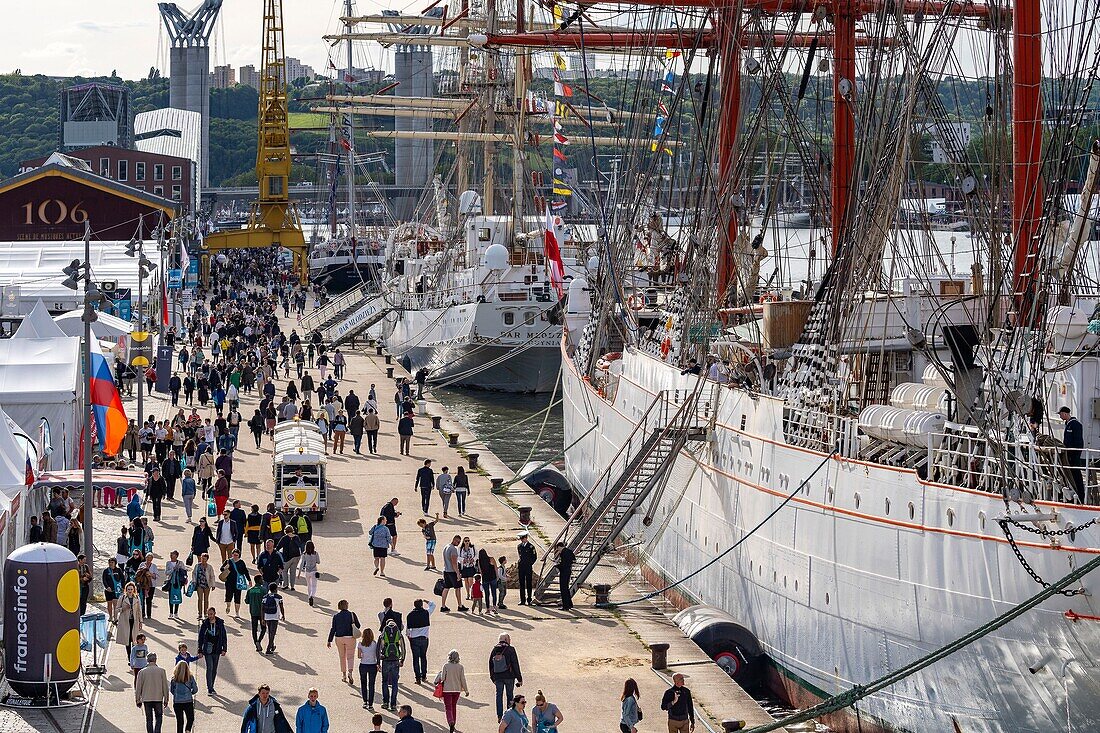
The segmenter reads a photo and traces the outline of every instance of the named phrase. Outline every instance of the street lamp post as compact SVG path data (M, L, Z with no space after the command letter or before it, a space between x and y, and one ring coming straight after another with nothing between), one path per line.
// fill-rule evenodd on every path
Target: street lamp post
M83 395L85 422L83 433L83 467L84 549L89 570L94 579L93 525L93 507L91 501L93 496L92 459L92 425L95 419L91 393L92 370L91 361L92 332L90 324L98 319L94 306L105 298L92 281L90 261L90 225L85 221L84 246L84 261L74 260L62 271L69 277L62 283L74 291L82 280L84 292L82 320L83 324L82 356L84 371Z
M143 249L143 241L141 237L141 222L139 222L138 231L130 241L126 248L126 254L131 257L138 256L138 286L137 298L138 328L141 332L146 334L146 340L143 344L148 340L148 333L145 329L145 323L143 297L143 280L154 265L145 255ZM143 409L144 373L136 374L137 388L137 412L140 425L144 428L145 420ZM132 358L129 367L134 366Z

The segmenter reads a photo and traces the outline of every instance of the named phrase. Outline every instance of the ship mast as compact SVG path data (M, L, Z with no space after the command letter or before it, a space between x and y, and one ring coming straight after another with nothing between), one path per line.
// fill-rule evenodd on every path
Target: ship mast
M1037 292L1038 278L1039 222L1042 212L1042 197L1040 176L1043 109L1041 95L1042 68L1040 0L1016 0L1014 7L1013 40L1013 113L1012 129L1013 151L1013 177L1012 233L1015 239L1013 288L1016 325L1031 329L1038 325L1041 302Z

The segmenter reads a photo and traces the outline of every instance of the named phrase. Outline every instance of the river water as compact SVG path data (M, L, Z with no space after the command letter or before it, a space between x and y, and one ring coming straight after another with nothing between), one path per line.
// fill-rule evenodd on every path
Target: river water
M453 388L437 390L433 395L446 407L448 411L488 446L493 453L512 469L518 471L532 454L530 461L554 460L560 468L564 464L560 455L564 442L562 407L560 403L551 409L548 416L542 414L551 401L551 394L515 394ZM515 424L526 419L520 426Z

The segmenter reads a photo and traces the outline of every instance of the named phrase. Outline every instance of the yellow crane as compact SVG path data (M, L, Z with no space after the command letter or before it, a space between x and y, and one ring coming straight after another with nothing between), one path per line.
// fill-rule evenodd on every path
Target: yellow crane
M211 254L231 249L285 247L292 253L300 282L304 284L308 279L307 249L296 205L289 199L289 181L292 160L291 155L286 87L282 0L264 0L264 18L258 116L258 142L256 168L258 183L258 197L251 207L248 225L243 229L211 234L205 239L206 251Z

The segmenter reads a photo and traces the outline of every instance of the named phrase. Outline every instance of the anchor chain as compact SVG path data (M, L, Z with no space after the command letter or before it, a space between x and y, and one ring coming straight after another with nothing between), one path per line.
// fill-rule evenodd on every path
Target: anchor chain
M1014 520L1005 518L997 520L1009 544L1021 566L1035 582L1045 588L1049 588L1051 584L1044 580L1034 569L1024 557L1014 538L1008 525L1012 524L1020 528L1033 533L1048 536L1063 535L1083 529L1095 523L1096 519L1091 520L1081 527L1070 530L1042 530L1026 527ZM1056 591L1063 596L1072 597L1086 593L1084 588L1062 590Z

